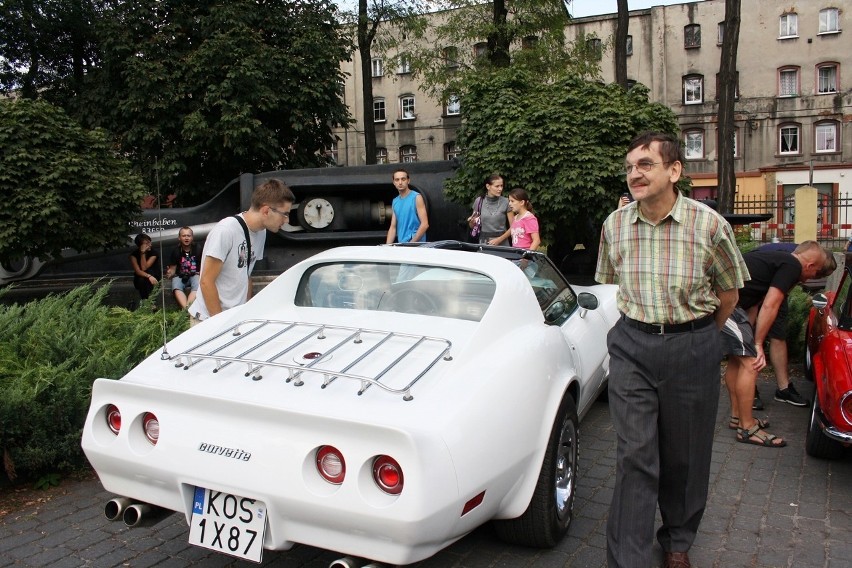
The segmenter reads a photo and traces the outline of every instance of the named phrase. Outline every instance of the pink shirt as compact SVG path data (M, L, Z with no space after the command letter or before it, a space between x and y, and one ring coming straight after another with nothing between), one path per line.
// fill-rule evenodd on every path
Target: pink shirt
M528 211L522 216L518 217L516 216L511 226L511 241L513 247L529 249L532 244L532 233L539 233L539 226L538 221L534 214Z

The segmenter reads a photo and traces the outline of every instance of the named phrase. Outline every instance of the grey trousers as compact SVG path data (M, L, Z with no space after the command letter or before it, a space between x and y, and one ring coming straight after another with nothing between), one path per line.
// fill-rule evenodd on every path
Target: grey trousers
M687 552L694 541L706 505L713 438L720 388L721 336L716 324L695 331L668 335L652 335L628 326L620 319L607 337L610 358L609 401L612 418L617 434L617 456L616 481L607 524L607 557L609 566L647 568L652 565L651 553L653 544L655 512L658 503L663 523L656 537L665 552Z

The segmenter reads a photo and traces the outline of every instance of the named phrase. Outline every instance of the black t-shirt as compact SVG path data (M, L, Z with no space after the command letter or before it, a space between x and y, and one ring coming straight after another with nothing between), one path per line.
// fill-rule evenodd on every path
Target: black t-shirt
M176 275L183 277L193 276L199 272L197 248L193 242L190 251L185 252L179 244L173 251L168 266L176 266Z
M761 303L770 287L775 287L779 289L786 295L800 280L802 267L800 261L790 253L785 251L761 250L747 252L743 257L751 277L739 291L739 305L745 309Z

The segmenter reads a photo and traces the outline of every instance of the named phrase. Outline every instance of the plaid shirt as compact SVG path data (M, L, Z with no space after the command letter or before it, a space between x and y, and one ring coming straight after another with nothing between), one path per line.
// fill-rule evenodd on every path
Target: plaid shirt
M750 276L736 244L731 226L722 216L708 207L679 194L671 212L655 226L641 216L637 201L610 214L603 226L595 277L599 283L618 283L617 305L620 311L630 318L648 323L683 323L713 314L720 304L714 290L740 289Z

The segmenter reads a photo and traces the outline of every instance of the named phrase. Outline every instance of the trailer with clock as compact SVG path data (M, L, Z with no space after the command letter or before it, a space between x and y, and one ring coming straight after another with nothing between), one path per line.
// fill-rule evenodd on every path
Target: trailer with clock
M15 263L0 265L0 285L28 280L38 276L43 279L93 278L131 276L128 256L133 249L133 237L141 231L151 236L156 251L162 245L167 252L177 244L180 227L188 226L193 229L196 243L202 245L208 233L219 220L249 207L253 188L269 178L281 178L293 191L296 198L288 225L267 239L265 257L255 268L255 275L277 275L300 261L329 248L346 244L384 244L390 222L392 200L398 193L392 182L393 171L402 166L411 174L411 187L423 195L431 224L427 236L430 241L466 238L468 207L446 201L443 191L444 181L453 176L458 163L454 161L420 162L420 163L273 171L256 174L244 173L230 182L216 195L205 203L191 207L147 209L128 228L127 246L105 251L64 251L62 257L46 262L37 258L24 258Z

